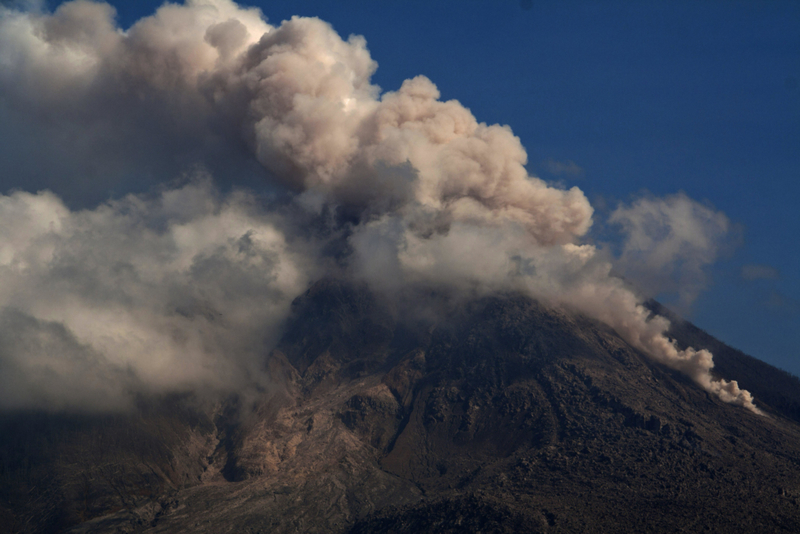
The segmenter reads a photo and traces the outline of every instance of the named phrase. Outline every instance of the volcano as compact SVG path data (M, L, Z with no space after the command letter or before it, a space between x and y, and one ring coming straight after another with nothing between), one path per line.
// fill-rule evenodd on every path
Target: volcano
M551 307L519 294L498 294L455 304L431 295L426 306L389 301L356 284L324 279L295 300L281 342L263 363L275 387L215 401L196 392L140 399L134 413L95 415L8 412L0 424L0 530L7 532L209 532L440 532L800 532L800 380L735 350L672 314L670 335L679 345L714 350L717 377L738 379L754 395L762 416L720 400L683 375L634 349L606 325L566 308ZM670 316L662 306L650 301L652 312Z
M800 532L800 381L717 341L646 296L668 299L685 310L712 281L713 263L740 242L740 222L681 191L736 200L733 189L715 186L745 176L741 213L757 213L752 229L767 226L755 203L742 153L752 162L794 160L750 151L781 128L746 129L742 149L717 153L697 141L730 131L732 114L697 128L674 121L687 87L712 88L699 102L739 102L696 76L671 90L663 84L629 82L606 74L630 70L631 82L644 79L627 57L620 68L597 68L622 54L596 54L596 29L634 38L619 50L658 50L652 81L674 72L714 72L720 64L730 66L729 79L746 82L736 48L707 47L709 27L731 32L731 43L752 30L754 48L770 61L786 47L759 22L746 31L726 14L704 13L702 25L679 12L633 12L617 32L587 3L586 28L565 48L559 14L538 26L559 29L539 45L505 39L500 53L469 44L441 62L425 46L417 46L422 11L408 19L414 25L396 33L395 17L372 18L389 23L403 64L375 79L380 57L373 58L364 35L341 36L330 22L312 16L275 15L230 0L168 2L135 22L100 0L0 2L0 533ZM753 294L784 287L788 247L748 248L739 267ZM711 70L691 67L672 44L679 19L700 44ZM435 73L458 72L468 86L408 73L410 42ZM481 56L511 66L508 78L471 73ZM480 26L486 45L498 42L493 33L520 18L509 12ZM767 303L775 317L789 317L796 305L776 291ZM379 28L337 6L336 26ZM526 88L524 99L502 112L506 85ZM537 80L532 92L517 60L522 49ZM744 126L762 101L773 100L774 87L745 109ZM493 121L503 117L521 121L525 134ZM582 97L570 81L596 79ZM439 9L448 29L459 11ZM481 89L489 76L502 82L495 91ZM784 125L784 109L763 124ZM626 187L644 190L616 204ZM569 48L576 61L552 61ZM668 110L661 123L648 110Z

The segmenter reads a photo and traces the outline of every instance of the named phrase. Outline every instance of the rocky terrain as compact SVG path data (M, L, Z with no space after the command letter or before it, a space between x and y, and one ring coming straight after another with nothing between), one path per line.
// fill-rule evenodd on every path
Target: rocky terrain
M671 333L683 345L712 349L720 376L737 380L754 394L763 417L721 401L681 374L661 365L629 346L609 327L568 310L551 308L519 295L496 295L436 312L390 305L364 289L330 280L318 283L295 301L284 339L264 364L277 385L272 390L215 401L188 394L155 400L143 398L135 414L111 415L4 414L0 420L0 532L117 532L321 532L362 533L387 532L800 532L800 383L798 379L728 347L675 316ZM670 313L651 302L658 313Z

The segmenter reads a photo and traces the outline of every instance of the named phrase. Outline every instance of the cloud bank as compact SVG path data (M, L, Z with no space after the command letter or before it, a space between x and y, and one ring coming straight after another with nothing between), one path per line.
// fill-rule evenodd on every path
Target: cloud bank
M749 393L712 376L713 359L708 351L680 350L665 336L667 320L649 317L636 294L611 273L609 258L581 240L592 224L593 209L581 190L553 187L525 171L527 154L508 126L482 124L457 101L442 101L434 83L422 76L405 81L397 91L383 92L369 81L377 66L361 37L341 38L326 22L298 16L273 27L257 9L243 8L227 0L189 0L183 5L168 4L124 32L115 25L113 8L105 4L79 0L63 4L53 13L0 8L0 111L2 135L17 133L17 149L29 157L12 159L17 174L32 179L0 199L0 222L5 230L0 242L0 405L90 408L109 395L122 407L134 391L204 386L222 389L260 380L257 364L279 334L291 300L326 271L331 242L345 243L337 263L349 275L388 293L410 286L443 288L467 296L512 289L579 310L610 324L631 344L668 366L681 370L722 399L755 410ZM680 195L661 201L643 200L612 215L631 237L619 263L642 271L672 269L679 260L684 282L701 274L717 234L725 232L727 220ZM208 169L218 184L246 184L255 175L270 183L278 200L267 202L234 186L233 192L221 194L209 178L197 177L181 186L161 185L155 193L142 194L195 164ZM122 190L135 192L118 200L82 205L80 199ZM652 235L652 221L672 229L665 239ZM52 192L33 193L35 184L45 184Z

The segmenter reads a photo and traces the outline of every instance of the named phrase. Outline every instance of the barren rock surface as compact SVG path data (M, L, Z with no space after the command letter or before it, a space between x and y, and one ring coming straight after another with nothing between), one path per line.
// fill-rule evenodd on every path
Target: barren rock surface
M800 381L729 348L686 323L675 322L673 333L681 343L713 348L721 376L740 380L754 395L765 417L719 401L680 373L661 366L628 345L608 327L566 310L550 309L522 296L506 295L480 299L430 322L389 307L365 290L329 281L317 284L297 301L285 338L264 365L281 385L253 402L232 398L220 404L203 403L190 396L143 402L138 414L112 417L9 414L2 416L0 530L12 532L351 532L800 532Z

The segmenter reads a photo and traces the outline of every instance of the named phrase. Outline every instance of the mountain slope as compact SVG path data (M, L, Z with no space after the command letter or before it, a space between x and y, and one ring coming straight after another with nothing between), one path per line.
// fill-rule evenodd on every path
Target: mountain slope
M120 506L74 528L73 532L553 532L800 531L800 428L783 405L770 405L761 398L770 377L784 377L780 371L744 358L722 357L716 368L723 377L744 380L747 373L728 376L723 372L735 364L764 376L753 393L768 416L759 416L708 394L683 375L657 363L628 345L607 326L567 310L552 309L520 295L496 295L438 312L391 305L364 289L329 280L317 284L297 300L282 343L269 359L268 372L282 384L252 404L242 398L205 415L208 444L201 455L195 451L201 471L181 468L191 480L165 487L159 494ZM704 339L681 324L675 331L681 344ZM177 441L166 443L175 459ZM19 531L38 531L29 523Z
M761 402L778 411L782 415L800 423L800 379L786 372L728 346L692 324L686 321L655 301L649 301L646 305L656 313L670 319L671 325L668 335L677 339L683 345L705 348L714 353L715 373L724 376L736 377L742 387L753 393Z

